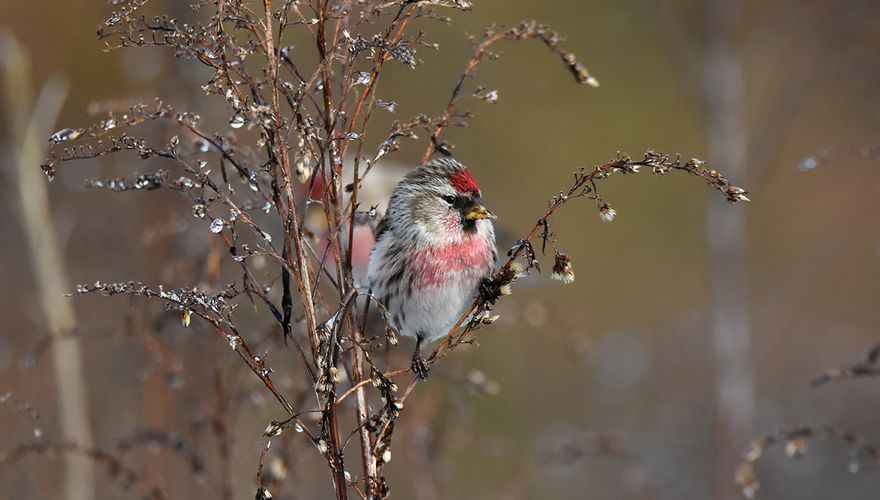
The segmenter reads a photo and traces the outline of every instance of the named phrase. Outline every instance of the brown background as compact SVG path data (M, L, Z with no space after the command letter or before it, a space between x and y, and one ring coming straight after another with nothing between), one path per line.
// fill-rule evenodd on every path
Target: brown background
M620 214L613 224L602 224L589 202L572 204L555 221L561 248L573 256L577 280L567 288L542 276L532 278L498 308L503 320L481 334L481 348L458 351L407 404L388 474L396 498L640 498L685 499L728 498L735 466L750 437L794 425L839 424L879 443L880 386L873 380L852 381L811 390L807 382L821 370L856 360L877 340L880 238L877 215L880 180L876 161L857 154L836 154L809 172L797 168L804 158L844 146L877 146L880 31L876 23L880 5L870 0L746 2L729 40L743 83L742 100L719 115L741 117L748 136L742 167L711 140L726 141L705 76L711 69L713 40L726 36L700 1L542 1L484 0L469 14L453 13L451 26L423 23L441 51L419 50L425 64L414 70L396 66L385 75L380 96L398 101L398 117L440 112L469 53L467 38L492 21L507 25L532 17L555 27L603 85L597 89L578 86L541 45L527 43L501 46L502 59L483 65L476 82L500 93L496 106L473 101L470 127L448 132L458 158L470 165L507 233L499 241L502 250L543 211L547 198L567 185L575 168L599 163L624 150L638 156L648 148L702 158L750 190L751 203L723 208L743 215L742 272L730 283L714 282L732 262L712 249L710 225L723 223L709 209L716 195L691 178L643 175L607 181L604 194ZM150 479L161 478L171 498L213 498L221 472L215 460L217 446L204 420L214 409L214 373L242 396L233 402L234 486L238 498L251 498L263 427L279 414L226 347L198 327L182 330L177 318L146 302L91 297L74 299L86 355L95 444L110 449L123 437L147 427L181 434L208 463L207 482L196 481L181 461L146 448L126 456L127 462ZM147 171L136 158L120 156L67 165L50 187L57 230L71 282L136 280L182 286L201 283L204 257L212 248L205 228L180 230L177 221L189 221L189 204L172 193L105 193L82 188L83 179ZM57 128L89 124L88 103L109 97L160 96L198 112L223 128L224 103L199 91L205 73L157 48L105 54L93 31L113 8L101 2L33 1L0 3L0 25L15 35L32 55L34 90L53 74L65 78L71 87ZM58 436L53 379L47 355L26 371L21 362L46 336L28 252L18 219L11 165L5 152L0 160L2 187L0 227L0 390L34 405L45 440ZM761 498L875 499L880 481L875 467L851 475L846 446L817 440L798 462L776 449L760 464ZM741 442L724 440L729 417L716 404L719 364L711 336L714 299L738 283L745 287L721 308L743 312L751 346L745 365L754 382L754 414ZM32 456L0 472L0 491L10 498L57 498L60 460ZM285 492L286 498L329 498L330 484L310 446L298 443ZM180 382L171 383L163 366L144 348L143 331L152 331L175 350L184 364ZM16 412L0 406L0 450L31 439L31 423ZM559 444L611 432L620 439L626 454L579 453ZM497 396L479 396L461 381L472 368L481 370L502 388ZM100 498L136 498L99 474ZM155 1L145 11L188 15L184 2ZM395 160L415 162L422 142L399 153ZM293 352L276 350L272 364L295 363ZM1 107L0 145L8 145L9 125Z

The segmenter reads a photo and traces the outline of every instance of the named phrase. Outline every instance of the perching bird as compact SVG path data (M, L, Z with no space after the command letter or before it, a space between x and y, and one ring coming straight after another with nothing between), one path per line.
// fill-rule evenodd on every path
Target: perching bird
M481 285L491 274L497 257L492 219L496 216L484 206L479 187L466 167L452 159L438 159L411 171L398 183L390 199L387 212L376 228L376 244L371 255L368 271L368 282L373 294L388 309L390 326L402 335L416 338L416 345L412 365L413 371L422 378L427 377L427 368L421 355L422 344L436 340L446 335L480 291Z

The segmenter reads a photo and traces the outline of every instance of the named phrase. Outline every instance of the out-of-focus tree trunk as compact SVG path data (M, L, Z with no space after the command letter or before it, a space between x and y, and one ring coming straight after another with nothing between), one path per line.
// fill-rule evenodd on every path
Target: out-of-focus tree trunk
M85 448L93 448L88 406L87 389L79 338L65 338L77 325L71 302L63 294L69 291L66 272L56 237L49 202L45 178L39 168L47 153L47 140L67 93L67 85L57 80L49 80L32 107L30 61L11 34L0 32L0 65L9 120L8 127L15 171L16 188L20 203L19 219L25 232L43 317L49 333L54 339L51 350L55 382L59 404L59 416L64 440L74 442ZM61 489L65 500L92 500L96 498L94 490L94 463L90 458L66 454L64 458L65 476Z
M746 246L746 211L730 208L724 200L712 197L709 201L706 219L708 244L712 274L712 297L710 325L715 372L715 456L713 498L720 500L737 499L741 496L734 483L734 473L742 450L751 437L755 405L754 378L752 369L749 303L745 250ZM744 77L739 43L736 38L741 18L742 3L736 0L706 0L705 47L703 54L703 80L710 161L730 178L747 186L748 154L748 134L744 102Z

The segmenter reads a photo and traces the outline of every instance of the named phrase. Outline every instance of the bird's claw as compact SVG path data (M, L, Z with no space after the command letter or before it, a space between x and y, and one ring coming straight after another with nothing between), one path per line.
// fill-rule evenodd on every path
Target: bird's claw
M498 289L494 284L492 280L488 278L484 278L481 282L479 286L479 295L486 303L494 305L496 303L500 296Z
M418 350L414 353L412 361L411 368L413 372L419 379L424 380L428 379L429 368L421 354Z

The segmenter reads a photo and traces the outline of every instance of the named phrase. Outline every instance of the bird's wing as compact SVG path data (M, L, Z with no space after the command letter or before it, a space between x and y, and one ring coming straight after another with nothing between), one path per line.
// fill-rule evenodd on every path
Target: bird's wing
M390 229L390 225L388 221L387 213L379 222L375 229L374 236L377 243L381 237Z

